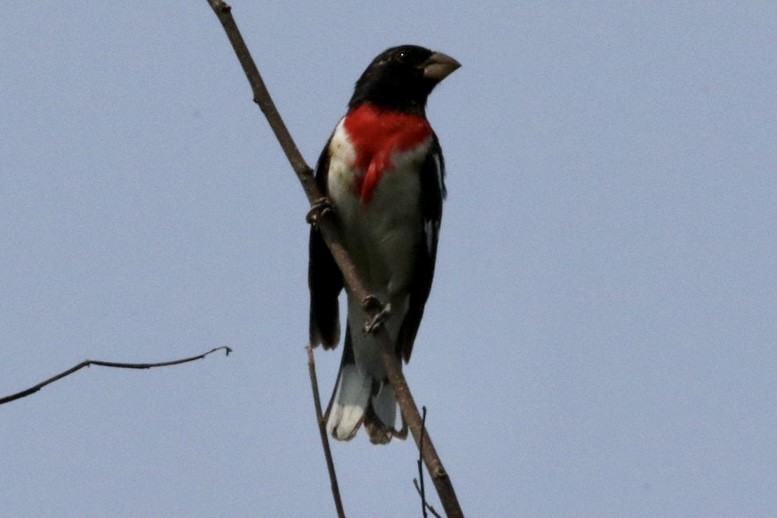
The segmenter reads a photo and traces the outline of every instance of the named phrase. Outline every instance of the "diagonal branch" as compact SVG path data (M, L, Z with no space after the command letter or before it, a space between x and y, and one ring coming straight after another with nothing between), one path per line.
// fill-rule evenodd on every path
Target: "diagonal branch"
M300 182L311 206L323 208L320 202L325 199L316 182L312 170L305 161L295 143L277 109L231 14L231 6L220 0L208 0L224 29L252 88L254 100L266 117L268 122ZM362 282L344 246L332 217L324 217L328 211L322 210L310 214L310 221L316 223L320 228L322 235L353 294L360 300L367 300L370 294Z
M370 318L374 318L380 310L380 305L372 303L375 299L365 287L345 248L334 218L331 217L331 211L322 210L324 197L317 185L311 168L306 164L276 108L234 20L231 13L231 7L222 0L207 0L222 25L252 88L254 99L266 117L298 178L313 209L309 219L318 225L323 238L342 273L350 292L362 302ZM436 451L401 370L401 365L392 348L386 332L381 326L375 332L380 344L382 357L387 371L389 382L394 390L403 415L418 447L423 442L421 453L446 513L450 517L464 516L451 481Z
M56 375L38 384L23 391L7 396L0 398L0 405L28 396L38 391L44 387L69 375L81 369L92 365L115 368L134 369L147 369L177 365L202 359L214 352L224 350L227 356L232 352L232 348L225 346L221 346L199 355L181 359L156 363L125 363L96 360L85 360L71 368Z

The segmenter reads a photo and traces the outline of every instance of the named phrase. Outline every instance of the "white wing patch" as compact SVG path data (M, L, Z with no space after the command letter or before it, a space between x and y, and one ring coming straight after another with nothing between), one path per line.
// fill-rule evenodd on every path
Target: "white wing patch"
M443 193L444 186L443 171L443 167L441 162L440 155L437 151L433 155L435 166L435 170L436 178L438 185L438 191Z
M434 255L440 227L440 219L427 219L424 223L424 231L426 239L426 244L427 250L430 256ZM439 152L434 152L433 154L435 179L436 179L438 192L442 194L444 189L443 167Z
M424 223L424 231L426 239L426 245L429 255L432 255L434 251L435 237L439 229L439 223L435 221L431 220L426 220Z

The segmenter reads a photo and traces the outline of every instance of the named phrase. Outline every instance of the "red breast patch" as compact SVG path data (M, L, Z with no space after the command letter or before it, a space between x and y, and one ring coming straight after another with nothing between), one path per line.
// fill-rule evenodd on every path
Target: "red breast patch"
M363 203L369 201L383 173L391 167L391 154L411 149L429 137L433 131L424 116L382 109L366 103L347 113L344 122L344 127L356 152L355 166L357 173L354 184L355 189Z

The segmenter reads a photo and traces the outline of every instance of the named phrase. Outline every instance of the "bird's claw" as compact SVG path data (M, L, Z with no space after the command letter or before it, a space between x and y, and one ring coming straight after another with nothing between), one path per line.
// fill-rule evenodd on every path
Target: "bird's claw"
M377 311L373 317L367 320L364 326L363 331L366 333L372 333L384 324L390 315L391 311L391 307L390 303L384 304L381 303L378 298L373 295L368 295L362 302L363 308L367 311Z
M330 200L326 197L322 197L313 202L306 216L307 223L315 226L320 218L333 209L333 206Z

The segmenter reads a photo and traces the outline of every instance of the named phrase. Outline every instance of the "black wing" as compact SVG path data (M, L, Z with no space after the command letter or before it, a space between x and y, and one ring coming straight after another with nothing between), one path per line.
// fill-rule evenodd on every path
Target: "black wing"
M446 193L445 182L445 166L442 152L437 136L433 134L432 148L421 169L421 192L423 227L423 240L418 244L408 311L399 332L396 352L404 358L405 362L409 360L414 342L423 314L425 305L431 289L434 273L439 233L442 216L442 206Z
M310 325L309 329L311 345L315 346L321 344L327 349L336 347L339 341L340 330L338 296L343 287L343 280L342 275L320 233L317 227L311 226L309 245L309 263L308 278L310 294ZM318 185L322 193L327 193L327 180L329 165L329 142L327 142L317 163L315 177Z

